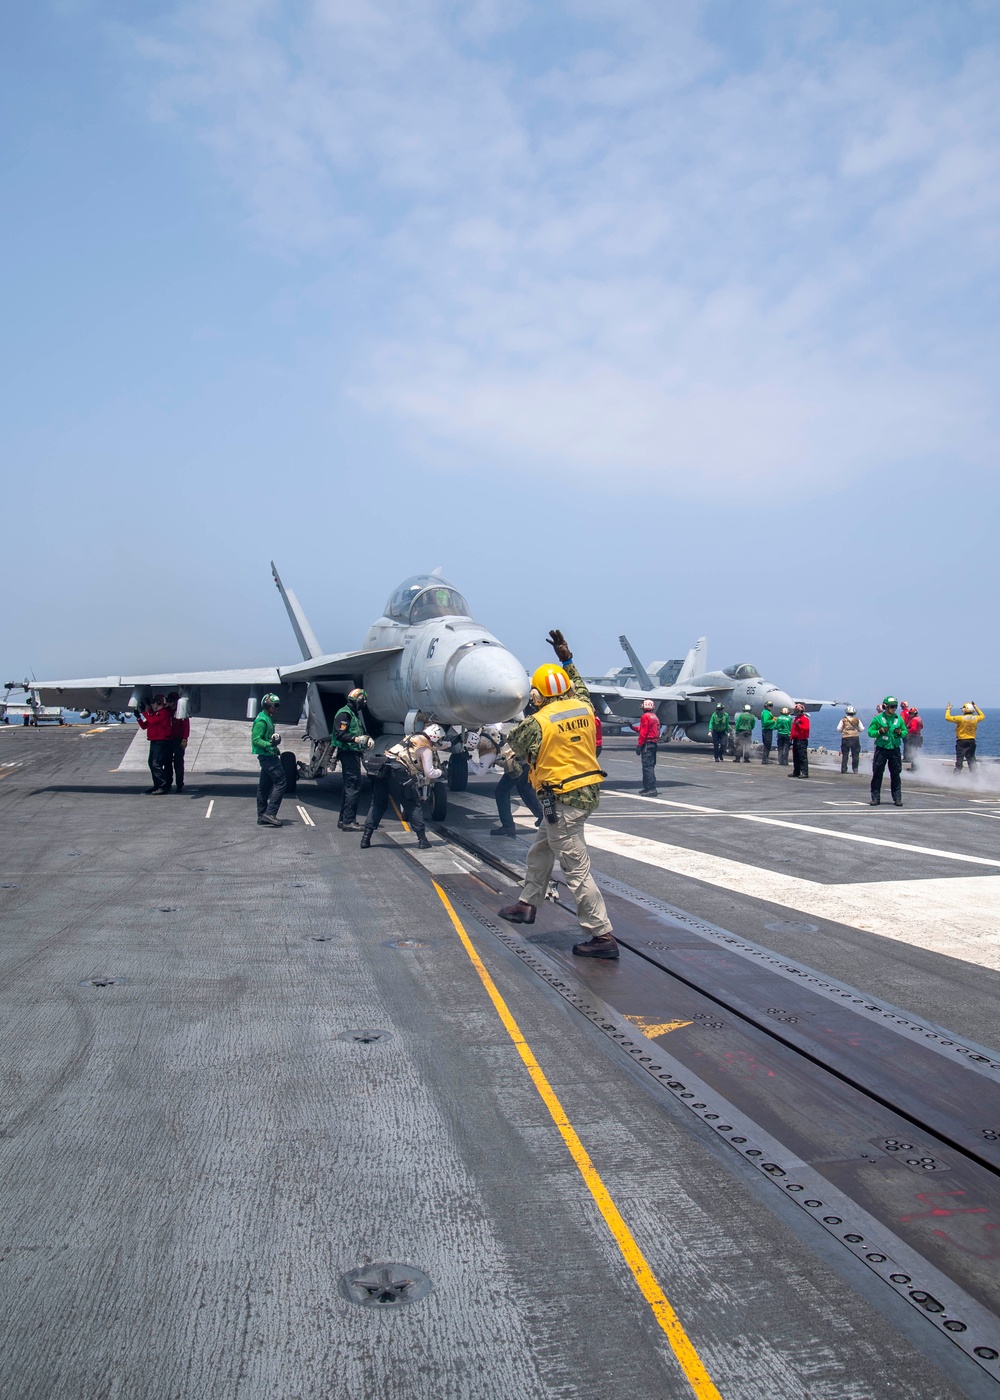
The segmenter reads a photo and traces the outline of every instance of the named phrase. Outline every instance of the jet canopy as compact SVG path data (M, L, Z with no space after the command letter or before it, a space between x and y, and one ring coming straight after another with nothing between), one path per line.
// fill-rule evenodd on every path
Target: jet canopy
M444 580L433 575L414 576L400 584L388 601L385 610L385 615L394 621L409 624L423 622L436 617L449 617L454 616L471 617L471 613L465 598Z
M753 665L746 663L741 663L723 669L724 675L735 680L748 680L760 677L760 674Z

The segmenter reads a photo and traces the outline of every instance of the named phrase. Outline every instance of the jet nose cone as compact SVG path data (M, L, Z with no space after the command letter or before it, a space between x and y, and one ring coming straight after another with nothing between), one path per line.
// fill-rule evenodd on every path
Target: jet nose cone
M780 713L782 708L787 708L790 710L794 707L794 702L788 694L778 689L774 689L767 694L765 698L769 707L774 712Z
M496 645L475 646L459 659L447 686L455 711L466 725L475 726L509 720L523 708L528 695L529 685L527 674L515 657L504 648Z

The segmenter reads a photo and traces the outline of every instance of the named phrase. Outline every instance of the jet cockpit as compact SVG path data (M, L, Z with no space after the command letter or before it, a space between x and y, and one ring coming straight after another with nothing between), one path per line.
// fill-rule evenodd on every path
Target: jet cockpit
M463 596L453 587L439 576L429 575L417 575L406 580L394 591L385 607L385 616L395 622L410 625L421 623L440 617L472 617L470 608Z
M750 680L760 678L760 674L754 666L748 663L740 663L723 669L722 674L734 680Z

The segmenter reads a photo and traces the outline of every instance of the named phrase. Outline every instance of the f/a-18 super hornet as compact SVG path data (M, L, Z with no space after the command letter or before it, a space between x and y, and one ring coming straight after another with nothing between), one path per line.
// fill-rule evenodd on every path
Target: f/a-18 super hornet
M176 690L179 694L178 716L253 720L264 693L273 692L281 698L277 719L286 724L297 723L304 713L312 749L309 761L299 767L298 777L320 777L331 767L330 727L334 714L354 687L367 691L366 725L375 739L415 731L434 721L447 729L452 746L447 782L456 791L467 784L468 758L463 745L467 733L484 725L510 720L524 708L529 686L525 668L490 632L474 621L463 595L436 573L411 577L397 587L356 652L324 653L293 591L285 588L273 563L272 570L304 659L291 665L245 669L33 682L36 691L53 703L75 709L137 709L152 693ZM446 799L443 788L434 792L434 816L443 818Z
M757 717L766 705L773 713L801 702L807 711L818 711L823 704L834 705L844 702L794 698L761 675L751 663L743 662L712 672L707 666L707 639L702 636L682 661L655 661L644 667L625 635L618 639L631 665L585 680L600 713L632 719L641 715L643 701L653 699L659 720L669 734L671 729L681 729L689 739L699 742L709 741L708 721L712 711L720 701L731 714L749 704Z

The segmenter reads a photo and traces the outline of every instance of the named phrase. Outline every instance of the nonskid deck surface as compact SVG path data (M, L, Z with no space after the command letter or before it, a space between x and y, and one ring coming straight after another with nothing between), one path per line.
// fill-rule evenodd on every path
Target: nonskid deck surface
M735 991L724 960L698 957L682 966L701 975L704 991L654 965L640 950L663 938L663 926L609 891L607 905L625 948L617 964L581 962L571 954L579 932L569 910L548 904L516 944L491 912L479 879L446 876L442 883L482 923L534 965L541 953L575 1005L597 1008L596 1024L643 1066L661 1088L665 1086L768 1175L779 1190L803 1193L794 1199L819 1223L836 1223L833 1233L892 1282L906 1254L906 1296L945 1302L943 1279L959 1285L970 1302L954 1294L936 1318L947 1332L949 1321L968 1350L1000 1350L1000 1297L991 1232L1000 1217L1000 1176L991 1161L993 1144L973 1124L996 1109L994 1085L964 1064L935 1063L924 1047L899 1037L891 1027L869 1029L845 1003L816 1030L815 1038L790 1034L812 992L782 998L795 1009L756 1006L754 980L767 1003L767 971ZM955 1130L955 1140L943 1141L930 1124L938 1114ZM930 1111L924 1111L915 1087L922 1072L928 1078ZM905 1117L892 1106L904 1098L909 1111ZM948 1092L959 1100L949 1113ZM756 1150L766 1136L769 1151ZM773 1031L764 1018L775 1016Z
M645 1051L734 1106L783 1171L798 1163L878 1226L896 1210L894 1237L937 1274L947 1306L991 1301L989 1260L952 1268L945 1232L970 1254L989 1254L994 1204L929 1201L922 1227L905 1194L979 1190L994 1174L950 1145L933 1153L949 1169L929 1181L868 1140L915 1126L797 1053L788 1019L770 1037L747 1011L794 1011L805 994L785 974L777 1001L750 958L615 892L635 931L666 947L627 952L618 969L579 967L568 915L545 911L530 944L514 930L488 928L515 885L461 845L439 843L418 866L411 841L394 823L367 853L336 829L338 782L301 786L280 833L256 827L248 779L197 775L200 789L160 799L139 796L140 775L111 774L130 735L62 732L1 740L0 799L4 1057L2 1258L8 1337L5 1395L153 1395L681 1396L695 1392L431 883L448 893L470 941L719 1394L728 1396L933 1397L997 1393L996 1383L853 1248L780 1191L713 1119L648 1074ZM921 1018L906 991L918 982L957 1037L982 1042L997 975L919 946L823 922L820 935L762 931L758 917L789 910L610 852L594 857L611 879L726 931L720 900L743 908L745 940L836 979L851 961L854 985ZM414 1304L356 1307L338 1288L348 1269L394 1260L426 1271L432 1291ZM484 835L488 814L456 799L450 819L466 841L518 850ZM721 1011L717 993L727 975L743 996L742 1015ZM943 1075L987 1077L932 1051ZM691 800L720 806L722 775ZM752 1055L759 1071L725 1059L724 1044ZM627 834L638 822L602 814L602 827ZM822 1017L801 1023L826 1052Z

